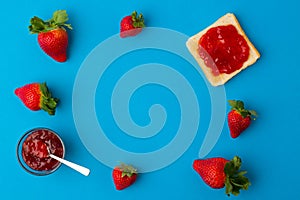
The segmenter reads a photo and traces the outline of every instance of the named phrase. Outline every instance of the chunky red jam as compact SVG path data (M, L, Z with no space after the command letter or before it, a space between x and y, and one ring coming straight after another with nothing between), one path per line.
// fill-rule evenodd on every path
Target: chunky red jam
M60 139L54 133L49 130L45 129L40 129L35 131L28 136L24 142L22 146L22 156L26 164L31 168L35 170L41 171L44 170L51 170L55 168L59 165L59 162L54 159L49 157L49 152L59 157L63 157L64 153L64 150L63 145Z
M200 57L202 58L207 66L212 69L212 73L216 76L222 73L229 74L241 68L244 62L248 60L249 54L249 47L246 40L238 32L236 28L232 25L227 25L225 26L220 26L214 27L208 30L200 39L198 43L199 47L198 49Z

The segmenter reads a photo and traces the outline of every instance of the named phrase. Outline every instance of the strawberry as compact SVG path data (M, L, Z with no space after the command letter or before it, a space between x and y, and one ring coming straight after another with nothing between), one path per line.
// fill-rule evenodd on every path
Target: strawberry
M113 170L112 175L115 186L117 190L122 190L128 187L133 184L136 180L137 176L137 170L131 166L130 165L122 164L120 166L116 166Z
M25 105L27 107L31 110L36 111L41 109L47 112L51 115L54 115L57 104L59 100L56 98L52 98L49 90L46 84L47 83L31 83L23 86L19 88L15 89L14 93L18 96Z
M123 17L120 24L121 28L120 29L120 37L124 38L130 36L134 36L140 33L141 32L143 27L145 27L144 23L144 19L142 14L137 15L137 13L135 10L131 15Z
M242 101L238 100L230 100L228 101L231 107L231 111L228 113L227 117L228 125L230 130L230 134L232 138L237 138L244 130L248 128L251 123L251 121L253 118L254 120L257 115L255 111L251 110L247 110L244 108L244 104Z
M45 21L36 16L32 18L31 17L29 29L30 33L34 34L38 34L38 43L42 50L48 55L58 62L65 62L67 59L68 36L65 27L72 29L71 25L64 23L68 20L68 16L65 10L58 10L53 13L52 19Z
M241 166L241 160L237 155L230 161L221 157L210 158L206 159L198 159L193 162L193 166L194 170L198 173L205 183L212 188L217 189L223 188L225 185L226 189L226 194L230 197L230 193L236 196L240 193L240 189L247 190L250 183L248 179L243 175L247 173L246 171L239 171Z

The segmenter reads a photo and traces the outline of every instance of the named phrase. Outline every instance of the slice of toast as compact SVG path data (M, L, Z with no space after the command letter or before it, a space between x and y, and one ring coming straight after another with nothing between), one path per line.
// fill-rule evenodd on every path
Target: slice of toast
M228 13L220 18L215 22L214 23L198 33L191 37L190 37L186 43L187 48L196 60L200 66L211 85L216 86L225 84L225 83L241 71L251 65L255 63L256 61L260 56L259 52L257 50L247 37L240 25L236 17L232 13ZM220 75L215 75L212 73L212 69L207 66L204 62L204 60L200 57L198 48L198 43L200 38L211 28L224 25L230 25L228 24L232 24L237 30L239 34L243 36L247 43L249 47L249 55L248 60L246 60L243 64L241 68L229 74L223 73L218 74Z

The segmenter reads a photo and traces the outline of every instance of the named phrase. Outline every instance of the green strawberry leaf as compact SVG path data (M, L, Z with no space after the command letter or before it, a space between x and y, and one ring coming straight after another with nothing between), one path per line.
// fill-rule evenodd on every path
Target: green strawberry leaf
M225 183L225 191L228 196L230 196L227 194L230 194L233 189L233 187L230 182L229 178L226 178Z
M241 117L246 118L246 117L251 115L250 114L247 110L240 110L239 113L243 116Z
M65 10L58 10L53 13L53 17L52 20L57 24L64 24L67 20L68 22L68 16Z
M244 109L244 105L243 101L237 100L236 104L237 108L237 109L242 110Z
M244 109L244 105L243 101L237 100L228 100L228 102L232 109L239 110L243 110Z
M60 27L64 26L70 29L72 29L71 25L69 24L64 23L67 22L69 20L68 16L66 12L66 10L58 10L54 12L53 15L52 21L53 21L55 25Z
M232 191L231 192L234 196L238 196L240 193L239 189L237 187L233 187ZM231 195L226 194L229 196Z
M36 33L41 32L45 30L45 25L44 27L45 22L41 19L35 16L36 17L34 17L30 20L31 26L30 24L29 29L30 33Z
M232 108L236 108L237 106L237 102L234 100L228 100L228 102L231 107Z
M246 174L248 172L246 171L240 171L238 174L238 176L242 176Z
M248 111L253 118L254 119L258 116L257 112L253 110L248 110Z

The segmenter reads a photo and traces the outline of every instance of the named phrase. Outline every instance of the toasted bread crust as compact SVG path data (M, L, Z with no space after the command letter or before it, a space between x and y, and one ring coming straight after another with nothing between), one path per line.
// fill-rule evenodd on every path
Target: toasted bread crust
M225 83L237 74L249 66L255 63L258 58L260 57L260 53L258 51L250 41L241 27L237 19L234 14L230 13L228 13L220 18L215 22L214 23L198 33L191 37L190 37L186 43L187 48L196 60L200 66L211 85L216 86L225 84ZM210 28L219 26L224 25L228 25L231 24L236 27L237 30L239 34L243 36L247 43L249 47L249 57L248 59L239 70L237 70L229 74L223 73L222 73L217 76L216 76L212 74L212 70L207 66L206 65L203 60L200 56L198 52L198 42L199 40Z

